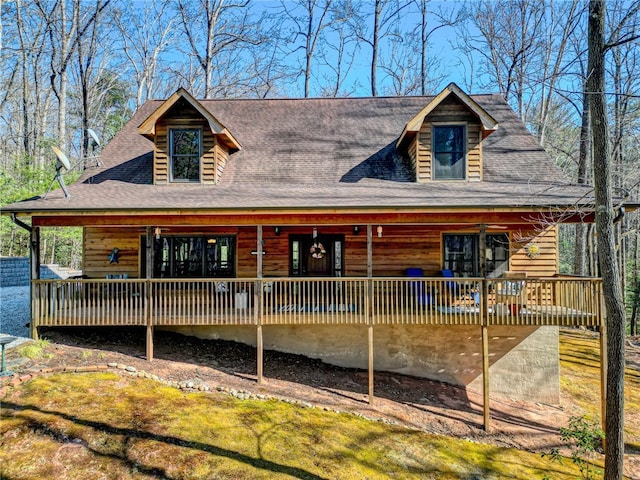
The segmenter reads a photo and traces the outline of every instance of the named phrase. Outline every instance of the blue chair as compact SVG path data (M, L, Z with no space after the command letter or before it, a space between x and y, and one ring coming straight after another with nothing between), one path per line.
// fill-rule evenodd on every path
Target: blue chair
M427 289L425 283L422 281L410 281L409 284L409 288L411 293L417 300L418 305L423 306L428 306L433 304L433 299L431 293ZM423 270L420 268L407 268L407 276L409 277L416 278L423 277Z
M459 295L459 286L457 282L453 281L444 282L444 286L450 297L453 297ZM454 274L452 270L448 269L442 269L441 272L442 276L446 278L454 278Z

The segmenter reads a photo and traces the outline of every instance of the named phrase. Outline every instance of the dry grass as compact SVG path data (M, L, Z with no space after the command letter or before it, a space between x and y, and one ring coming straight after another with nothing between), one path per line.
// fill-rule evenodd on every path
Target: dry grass
M271 400L244 400L218 393L186 393L149 380L108 373L54 375L37 378L13 390L3 399L0 429L0 478L8 480L29 479L261 479L293 478L310 479L364 479L387 478L458 479L541 479L546 475L554 479L579 479L579 470L568 460L558 465L538 454L450 438L367 420L351 414L342 414ZM572 399L577 411L598 419L599 381L597 339L564 331L561 342L561 369L563 394ZM631 449L638 444L639 379L637 371L630 371L627 388L628 424L627 436Z

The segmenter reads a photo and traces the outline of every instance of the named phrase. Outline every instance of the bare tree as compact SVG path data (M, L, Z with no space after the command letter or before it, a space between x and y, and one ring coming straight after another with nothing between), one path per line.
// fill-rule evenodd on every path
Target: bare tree
M260 25L260 19L254 19L250 14L251 0L245 0L236 2L223 0L177 0L177 6L181 23L190 48L188 54L194 57L200 70L200 75L204 78L203 92L204 98L212 98L217 90L219 95L227 95L234 90L234 82L237 78L226 78L224 69L233 68L247 75L252 74L242 70L242 47L247 46L256 47L264 42ZM216 69L219 69L215 78Z
M420 46L420 95L428 95L430 85L439 83L439 79L434 77L433 72L433 68L437 61L434 57L429 55L429 48L432 37L438 30L448 27L454 27L460 23L463 19L463 10L455 7L447 7L451 9L446 11L441 8L432 11L429 7L431 0L414 0L418 7L420 22L418 26L419 30ZM435 23L430 22L431 19L437 19Z
M353 30L359 41L367 45L371 48L371 55L369 63L370 71L370 87L372 96L378 96L378 77L379 59L381 47L381 42L387 37L397 34L397 25L401 17L402 11L409 7L409 1L404 0L375 0L372 16L362 15L354 17L350 20ZM361 1L355 8L358 12L364 12L368 10L370 3ZM372 27L367 26L371 20L373 24Z
M66 0L59 0L51 4L42 0L34 0L45 22L50 42L51 54L51 71L50 82L52 90L58 101L58 141L64 150L67 142L67 124L66 115L68 76L68 69L77 46L78 41L82 38L93 23L97 15L109 4L111 0L96 0L95 8L87 14L83 10L84 3L79 0L72 0L71 13L67 8Z
M323 76L324 84L320 84L321 96L326 97L348 96L351 92L345 90L345 82L354 65L358 49L356 37L345 22L340 22L339 25L335 25L333 33L338 39L330 42L325 42L319 56L322 61L324 67L328 70L329 74ZM345 14L350 18L356 13L354 12Z
M170 14L171 0L163 0L159 1L136 3L127 1L121 2L124 8L115 10L113 17L115 24L120 32L122 41L122 51L129 63L132 70L136 88L135 105L137 109L148 99L159 93L159 65L162 60L163 55L172 43L175 37L176 21Z
M302 38L303 43L292 51L302 50L304 54L304 61L301 74L302 73L304 80L304 98L310 97L310 87L314 58L318 46L318 42L321 41L324 31L330 28L334 22L341 21L335 14L333 0L295 0L297 1L282 2L282 7L281 12L285 14L292 22L294 26L291 41L295 44L298 38Z
M585 7L582 1L576 0L558 3L549 2L544 15L549 19L545 23L546 27L543 31L546 37L541 47L541 58L538 81L540 88L541 107L537 121L538 128L536 134L540 143L544 146L546 132L549 125L549 117L551 105L556 95L556 87L559 81L566 75L567 63L565 57L565 53L583 17Z

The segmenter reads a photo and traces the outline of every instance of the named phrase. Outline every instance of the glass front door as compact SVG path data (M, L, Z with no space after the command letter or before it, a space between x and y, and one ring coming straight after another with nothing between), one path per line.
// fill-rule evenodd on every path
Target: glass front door
M314 238L310 236L298 235L292 235L290 238L290 276L328 277L337 277L342 276L343 266L343 255L344 235L324 235Z

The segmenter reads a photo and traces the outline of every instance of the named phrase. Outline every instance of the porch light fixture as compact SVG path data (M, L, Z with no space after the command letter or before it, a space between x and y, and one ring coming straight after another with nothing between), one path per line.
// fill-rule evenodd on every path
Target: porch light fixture
M276 236L279 236L281 232L281 227L277 226L274 227L274 232Z
M154 232L156 240L159 240L160 238L161 232L161 228L159 227L155 227Z
M359 234L359 226L357 225L356 224L353 228L353 235L356 236Z
M314 239L317 238L318 235L318 231L316 227L314 227L312 232L312 236Z
M377 235L380 239L382 237L383 229L383 227L379 225L377 228Z

